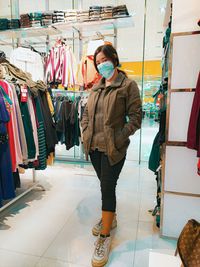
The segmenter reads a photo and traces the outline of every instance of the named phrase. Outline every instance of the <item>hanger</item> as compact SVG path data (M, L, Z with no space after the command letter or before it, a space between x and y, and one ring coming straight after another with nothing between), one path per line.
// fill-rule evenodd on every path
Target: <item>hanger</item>
M18 46L20 47L29 49L34 52L40 54L40 56L46 56L46 52L41 52L35 49L31 44L26 41L25 40L25 44L22 44Z

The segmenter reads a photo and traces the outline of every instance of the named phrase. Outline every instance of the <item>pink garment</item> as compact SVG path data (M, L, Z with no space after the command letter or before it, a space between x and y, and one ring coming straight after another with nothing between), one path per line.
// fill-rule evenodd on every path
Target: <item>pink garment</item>
M17 168L19 164L23 164L23 158L20 143L19 131L18 126L16 111L16 106L14 97L12 89L10 84L6 81L5 82L8 86L9 92L9 96L12 101L13 105L12 106L11 119L12 117L12 124L14 139L15 150L16 158L16 166Z
M22 117L20 108L18 98L16 91L15 86L11 84L11 86L15 101L16 114L17 116L18 128L20 143L20 147L22 152L23 162L24 164L28 164L28 152L26 139Z
M60 47L53 48L54 52L55 68L55 80L61 81L62 79L62 61L63 47L60 46Z
M48 56L46 65L45 78L46 81L52 82L54 78L55 71L54 68L55 70L54 63L54 52L53 48L50 52L49 56Z
M39 145L38 140L37 125L36 120L35 113L32 100L30 95L28 95L28 102L27 102L30 115L31 119L32 126L33 130L33 134L36 150L36 154L34 159L33 159L34 161L38 159L39 153ZM32 159L31 160L32 162Z
M75 77L77 69L76 60L70 47L66 45L60 45L51 49L50 54L47 60L46 71L46 75L45 75L47 83L48 82L55 82L55 81L60 83L65 87L74 87L76 83L76 81Z

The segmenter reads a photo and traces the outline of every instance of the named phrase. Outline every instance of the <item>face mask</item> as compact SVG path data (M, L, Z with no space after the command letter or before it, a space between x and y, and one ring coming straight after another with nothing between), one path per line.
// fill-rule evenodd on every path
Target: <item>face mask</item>
M111 61L108 61L104 62L98 65L97 67L100 74L102 76L106 79L110 79L113 75L115 70L113 63Z

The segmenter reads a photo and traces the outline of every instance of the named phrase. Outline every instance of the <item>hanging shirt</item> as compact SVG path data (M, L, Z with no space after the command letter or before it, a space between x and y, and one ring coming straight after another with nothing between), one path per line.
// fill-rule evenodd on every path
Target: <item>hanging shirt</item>
M12 85L5 81L5 83L7 83L9 90L9 94L13 103L12 107L11 118L12 116L13 128L14 140L16 156L16 162L17 168L19 164L23 164L23 159L22 152L20 144L19 129L17 117L16 102L19 99L15 99L14 96L13 92Z
M42 58L38 53L34 52L27 48L20 47L18 48L13 50L10 57L10 62L19 68L26 72L30 73L32 77L33 81L42 80L44 80L44 67L43 63Z
M70 88L74 88L74 87L76 83L76 79L77 66L75 57L70 47L66 45L60 45L56 47L52 47L52 48L48 57L45 69L45 78L46 82L52 83L53 82L57 82L62 84L62 86Z
M30 94L28 97L28 108L30 115L33 131L33 135L36 149L36 154L34 160L38 160L37 159L39 155L39 148L38 139L37 126L36 121L35 114L33 106L33 104Z

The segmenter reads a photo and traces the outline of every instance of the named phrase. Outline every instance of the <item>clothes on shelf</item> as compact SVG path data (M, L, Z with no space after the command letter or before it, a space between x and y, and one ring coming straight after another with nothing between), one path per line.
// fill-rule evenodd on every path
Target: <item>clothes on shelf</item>
M77 13L77 21L80 22L89 21L89 10L78 10Z
M89 16L90 20L99 20L101 17L102 7L100 6L90 6L89 9Z
M20 17L20 22L21 28L30 28L31 26L30 18L29 14L21 14Z
M20 28L20 23L19 19L12 19L8 21L8 29L15 29Z
M120 5L118 6L117 6L113 8L113 13L112 11L113 18L122 17L129 16L128 10L126 6L127 5Z
M43 60L40 54L31 50L32 49L22 47L18 47L11 52L10 58L10 62L14 65L18 67L24 71L30 73L33 81L42 80L44 80L44 67Z
M73 9L67 9L69 10L65 11L64 20L66 22L76 22L77 20L77 10Z
M51 12L46 12L42 14L42 18L41 23L42 26L48 26L52 24L53 22L53 13Z
M103 6L101 12L101 19L111 19L113 16L113 6Z
M1 18L0 21L0 30L7 30L8 28L8 19L4 18Z
M22 14L20 15L20 19L13 19L9 20L5 18L0 18L0 30L14 29L19 28L27 28L45 26L49 26L56 23L81 22L102 20L130 16L126 5L113 6L107 5L109 6L100 6L94 5L96 6L90 6L88 10L66 9L68 10L57 10L45 12L37 12Z
M54 11L53 16L53 23L55 23L64 22L65 14L65 12L63 11Z
M42 16L42 12L34 12L29 14L31 27L39 27L41 26Z
M59 39L51 50L46 61L45 74L45 81L48 83L56 83L54 82L60 83L65 87L70 88L74 88L76 83L76 78L77 66L76 59L72 51L71 47L66 44L63 40Z

